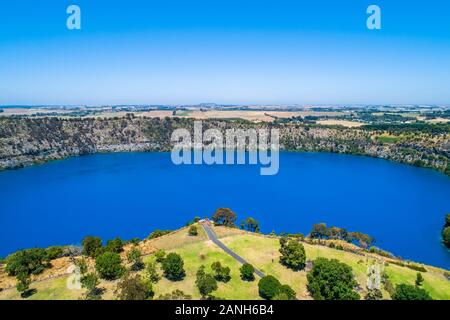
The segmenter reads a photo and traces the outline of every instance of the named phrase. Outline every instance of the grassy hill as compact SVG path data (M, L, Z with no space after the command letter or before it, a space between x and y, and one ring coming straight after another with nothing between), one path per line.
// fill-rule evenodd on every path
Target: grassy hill
M189 236L186 227L167 235L151 240L146 240L140 243L141 249L145 255L144 262L149 262L155 259L152 253L159 249L163 249L167 252L176 252L183 258L186 277L181 281L169 281L163 277L158 283L154 285L155 297L171 292L176 289L182 290L186 294L191 295L193 299L199 299L200 295L195 284L196 272L201 265L205 265L207 272L211 272L211 263L218 261L231 268L231 280L227 283L219 282L218 290L214 292L215 296L227 299L261 299L258 293L258 278L252 282L245 282L240 279L240 263L235 260L210 241L200 226L198 236ZM298 299L311 299L306 288L306 271L292 271L279 263L279 238L271 237L223 227L214 227L214 231L224 244L266 274L275 276L283 283L288 284L295 290ZM360 250L349 252L328 247L326 241L320 244L303 243L306 252L307 260L312 261L318 257L334 258L349 265L352 269L359 286L358 291L363 297L366 289L367 269L372 264L379 264L388 276L393 285L404 283L413 285L418 272L405 266L397 265L395 260ZM30 285L38 291L27 299L77 299L82 297L84 290L71 290L66 287L70 274L53 273L51 268L44 277ZM422 273L425 280L422 287L435 299L441 299L450 300L450 282L446 277L445 270L424 265L427 271ZM0 299L21 299L20 295L13 286L13 278L6 281L8 277L1 271L0 279L3 277L3 289L0 293ZM103 299L115 299L114 290L118 281L102 281L100 287L104 289ZM390 299L389 294L383 289L383 298ZM67 266L71 263L66 261Z

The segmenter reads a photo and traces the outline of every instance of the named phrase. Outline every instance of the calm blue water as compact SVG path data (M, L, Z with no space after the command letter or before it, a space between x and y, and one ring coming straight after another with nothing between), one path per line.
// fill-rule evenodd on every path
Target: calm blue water
M19 170L0 173L0 256L24 248L68 244L78 244L85 235L97 235L105 239L119 236L125 239L147 236L152 230L178 228L195 216L210 216L218 207L231 207L241 219L250 216L259 219L264 231L308 232L314 223L321 222L371 234L377 239L377 245L402 257L443 267L450 268L450 253L440 244L440 233L445 213L450 212L450 178L437 172L382 160L363 157L322 153L281 153L279 174L275 176L260 176L258 166L174 166L168 153L125 153L121 154L101 154L67 159Z

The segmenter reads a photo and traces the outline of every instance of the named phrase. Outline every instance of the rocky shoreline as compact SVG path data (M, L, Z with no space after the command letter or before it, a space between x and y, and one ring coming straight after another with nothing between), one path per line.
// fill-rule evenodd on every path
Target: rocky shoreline
M12 119L4 118L0 119L0 170L19 168L53 160L63 159L67 157L105 152L133 152L170 151L172 147L171 136L174 129L183 128L193 131L193 120L184 118L157 118L135 117L131 115L123 118L82 118L64 119L56 118ZM406 134L400 141L393 143L384 143L377 141L376 137L384 133L378 130L304 125L288 123L255 123L233 120L205 120L203 124L204 130L212 128L221 130L232 129L247 129L276 128L280 130L280 148L286 151L301 151L330 152L370 156L418 166L432 168L450 175L450 133L446 132L442 133L418 132Z

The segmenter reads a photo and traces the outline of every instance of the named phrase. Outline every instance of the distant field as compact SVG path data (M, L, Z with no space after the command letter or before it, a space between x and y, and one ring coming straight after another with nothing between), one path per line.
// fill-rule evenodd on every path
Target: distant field
M169 293L176 289L182 290L196 299L201 297L195 285L195 275L200 265L205 265L207 272L211 272L210 266L213 262L218 261L231 268L231 280L227 283L219 283L219 289L213 294L219 297L227 299L260 299L257 287L258 278L252 282L241 281L239 274L240 264L211 242L207 238L203 230L199 228L200 234L195 237L187 235L187 227L176 232L156 239L147 241L145 245L153 249L163 249L169 252L176 252L183 257L186 276L182 281L173 282L163 278L154 286L155 298L162 294ZM279 239L216 226L215 231L219 238L231 249L265 273L276 276L282 283L288 284L296 291L298 299L310 299L306 286L306 271L295 272L279 264ZM319 257L334 258L349 265L352 269L360 288L360 294L364 295L366 286L368 266L374 263L383 264L386 259L372 254L356 254L323 246L304 243L308 261ZM83 295L83 290L69 290L66 285L68 275L64 275L57 278L32 283L31 288L37 289L37 293L33 295L28 299L78 299ZM450 300L450 282L445 277L442 269L427 267L428 272L422 273L425 280L423 287L436 299ZM384 268L393 284L405 283L414 284L417 272L408 268L389 263ZM114 299L114 291L117 281L110 282L102 281L100 287L105 289L103 299ZM10 288L0 292L0 300L11 299L21 299L15 288ZM153 255L148 255L143 260L148 262L154 259ZM383 290L383 298L389 298L388 293Z

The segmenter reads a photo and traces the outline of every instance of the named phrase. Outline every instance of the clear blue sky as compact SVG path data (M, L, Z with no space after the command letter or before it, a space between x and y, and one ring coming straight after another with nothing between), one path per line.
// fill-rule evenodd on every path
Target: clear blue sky
M259 104L286 103L311 104L402 104L450 104L450 0L407 1L403 0L288 0L128 0L124 1L84 0L15 0L2 2L0 6L0 104L175 104L209 102L240 104L254 103ZM82 12L82 31L71 31L66 28L66 7L71 4L80 5ZM382 30L371 31L366 28L366 10L369 4L378 4L382 10Z

